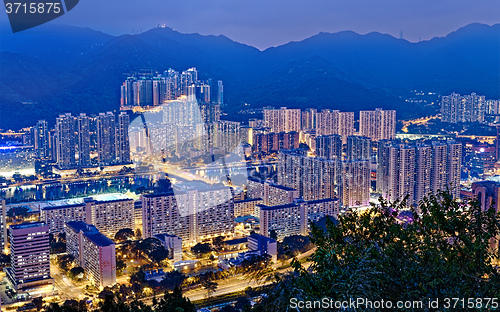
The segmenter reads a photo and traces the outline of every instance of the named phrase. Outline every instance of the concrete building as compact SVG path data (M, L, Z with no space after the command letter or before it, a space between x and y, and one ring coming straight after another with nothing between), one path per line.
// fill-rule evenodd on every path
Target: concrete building
M453 123L470 122L479 122L481 123L485 121L485 115L487 107L485 96L481 96L474 93L463 96L459 94L453 93L448 96L442 96L441 101L441 117L443 122Z
M334 198L336 194L335 190L340 182L340 166L341 162L337 160L328 160L308 157L295 151L282 151L278 153L278 184L293 188L299 191L299 195L306 200L312 200L328 198Z
M9 233L11 261L11 267L7 269L7 276L14 285L17 291L26 291L54 284L50 274L50 256L49 233L49 227L43 222L35 222L10 226Z
M118 120L116 130L116 143L115 141L116 149L116 159L117 163L122 164L126 164L131 162L130 151L129 137L128 132L129 134L129 129L130 119L128 114L122 111L118 116Z
M106 113L101 113L96 117L97 139L98 165L110 165L116 162L116 144L115 146L116 139L115 116L111 111Z
M407 145L394 143L396 144L379 145L378 154L377 179L377 189L382 195L385 198L392 201L397 200L401 200L407 196L407 204L411 206L414 202L415 182L415 148Z
M66 229L67 249L67 253L75 257L78 264L84 269L88 279L94 286L101 290L105 287L114 285L116 282L116 263L115 246L114 242L99 232L97 228L84 222L71 221L67 223Z
M6 212L6 208L5 201L4 199L0 199L0 252L7 254L8 250L7 248L8 244L7 245L8 239L7 232L7 228L6 217L7 219Z
M299 132L301 129L301 109L290 109L283 107L279 109L264 109L264 118L265 126L271 128L271 131L275 133L286 132L293 132L291 131Z
M373 111L360 111L360 130L359 132L361 136L370 137L372 141L387 140L394 140L396 132L396 110L383 110L379 108Z
M416 155L415 158L416 162L415 173L415 203L419 203L425 196L428 196L431 191L431 175L432 165L432 150L431 146L422 144L417 144L415 151Z
M48 224L51 233L55 234L64 232L65 224L70 221L80 221L95 225L101 232L111 238L121 229L128 228L135 229L135 223L134 200L123 194L116 193L110 194L97 195L93 197L53 201L44 203L40 208L41 219Z
M284 237L295 235L307 235L310 230L309 221L315 222L327 215L336 217L339 212L340 207L338 199L323 199L310 201L297 200L290 204L274 206L257 205L260 209L260 234L267 237L275 234L277 240L282 241Z
M491 208L498 212L500 211L500 183L492 181L482 181L480 182L476 182L472 184L472 190L473 194L477 197L480 203L482 212Z
M56 157L57 165L59 169L68 169L72 168L76 166L76 148L75 135L75 119L70 113L66 113L68 114L60 115L56 120L56 127L55 125L56 135L55 141L56 147Z
M162 244L169 253L169 259L172 259L174 263L175 262L183 260L182 255L182 240L181 238L174 235L166 234L157 234L152 237L154 237L161 241Z
M342 136L334 134L332 135L322 135L315 138L316 143L315 148L316 157L318 158L330 160L335 159L342 160Z
M346 161L363 160L371 160L372 149L371 146L371 140L369 137L355 136L350 136L347 138L346 157Z
M257 217L260 215L256 209L256 205L263 204L263 202L262 198L250 198L243 200L234 202L234 216L235 218L243 216L247 216L251 215Z
M91 166L90 149L90 117L87 117L85 113L81 113L76 119L76 128L78 139L77 138L78 152L78 165L80 168L87 167Z
M461 155L462 149L461 144L450 141L436 141L425 144L420 143L415 146L411 146L402 144L380 141L378 152L377 179L377 191L382 193L385 198L392 200L401 199L408 194L408 204L418 204L421 200L431 192L444 191L449 190L454 198L459 198L460 194Z
M285 186L277 184L270 180L262 181L258 179L252 178L248 178L247 193L247 198L261 198L264 205L272 206L285 204L293 202L295 198L299 197L299 193L298 190Z
M345 207L368 206L370 201L370 189L371 177L370 162L367 160L353 160L351 161L342 162L341 166L342 170L341 177L341 183L339 192L342 205Z
M247 244L249 252L256 252L260 256L267 254L271 256L271 260L275 263L277 263L277 241L268 237L262 235L256 234L252 234L247 237Z
M184 244L191 244L218 236L231 236L234 232L234 201L231 189L222 185L211 185L201 182L191 182L174 186L174 191L166 193L148 194L142 196L143 235L144 239L159 234L170 234L180 237Z

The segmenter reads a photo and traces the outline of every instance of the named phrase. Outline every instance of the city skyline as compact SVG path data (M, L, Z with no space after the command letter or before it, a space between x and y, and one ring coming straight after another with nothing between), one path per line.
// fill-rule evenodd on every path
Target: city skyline
M458 306L479 309L497 309L500 284L500 22L498 0L384 1L279 0L274 2L217 0L189 2L64 0L75 7L53 21L15 34L7 27L7 15L0 15L0 245L0 310L167 312L279 312L285 310L342 310L346 299L357 304L356 311L403 308L409 310L446 310L451 297ZM46 3L28 14L46 14ZM362 295L371 307L358 306Z

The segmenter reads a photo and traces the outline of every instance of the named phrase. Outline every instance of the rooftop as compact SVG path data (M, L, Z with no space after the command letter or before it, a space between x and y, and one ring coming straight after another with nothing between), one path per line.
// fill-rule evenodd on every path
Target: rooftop
M89 234L91 235L85 234L85 238L86 237L95 244L100 247L104 247L114 245L115 243L110 239L104 235L100 233L96 233L98 234Z
M26 203L22 204L32 208L33 211L42 210L58 209L81 205L85 205L85 201L89 201L90 198L93 199L90 201L101 202L108 202L126 200L133 200L133 198L125 194L119 193L113 193L109 194L103 194L93 195L92 197L88 197L75 198L58 200L50 201L42 201ZM15 204L16 207L20 204Z
M161 240L162 240L166 237L168 237L179 238L180 240L180 237L170 234L162 233L164 234L157 234L153 236Z
M224 242L225 244L230 245L236 245L240 244L245 243L247 242L247 238L245 237L246 238L242 238L230 240Z
M262 201L262 198L252 198L243 200L235 201L235 204L238 203L250 202L257 201Z
M45 222L34 222L30 223L25 223L17 225L11 225L10 228L11 229L15 230L20 229L24 229L38 227L46 226Z
M71 228L75 231L78 232L83 231L83 232L87 231L91 229L93 230L93 229L97 230L95 227L95 226L87 224L87 223L80 221L69 221L71 222L67 222L67 226ZM91 228L92 227L94 228Z

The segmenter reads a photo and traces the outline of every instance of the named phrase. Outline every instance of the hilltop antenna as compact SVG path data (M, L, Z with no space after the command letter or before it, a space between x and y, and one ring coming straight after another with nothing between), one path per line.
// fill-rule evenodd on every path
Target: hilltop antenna
M400 38L398 39L404 39L403 35L403 31L401 30L400 34Z

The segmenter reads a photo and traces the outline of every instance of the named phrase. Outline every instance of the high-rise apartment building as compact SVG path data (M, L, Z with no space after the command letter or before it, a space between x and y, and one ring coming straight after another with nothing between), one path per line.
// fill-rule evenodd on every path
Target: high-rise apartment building
M271 206L286 204L291 203L300 196L298 190L292 188L277 184L270 180L264 181L259 180L254 178L248 178L247 191L247 197L252 198L262 198L264 205Z
M474 93L463 96L459 94L453 93L451 95L441 97L441 118L443 122L453 123L468 122L485 122L485 115L487 107L485 96L480 96Z
M366 160L353 160L342 162L341 167L342 170L341 175L341 183L339 187L339 196L344 207L366 206L369 205L370 197L370 188L371 178L370 161Z
M168 193L148 194L142 196L143 236L145 238L164 233L174 235L180 237L185 245L195 243L207 238L212 238L218 236L229 236L233 234L234 230L234 201L231 189L222 185L209 186L201 182L191 182L181 185L175 185L173 191Z
M80 221L95 225L99 231L111 238L121 229L129 228L134 229L135 223L134 200L126 195L120 194L105 194L103 195L97 195L93 197L64 200L59 200L47 203L45 207L41 207L40 212L41 218L49 227L50 233L55 234L64 232L65 224L70 221Z
M40 159L49 159L51 151L50 148L50 133L48 127L48 123L44 120L39 120L36 125L34 129L34 145L36 156Z
M50 257L49 230L48 226L43 222L35 222L33 223L27 223L16 225L11 225L9 229L10 250L11 258L11 267L7 269L7 276L15 286L18 292L23 290L37 288L53 284L53 280L50 274Z
M394 140L396 131L396 110L383 110L379 108L373 111L360 111L360 130L359 132L361 136L370 137L372 141L387 140Z
M407 204L414 204L415 172L415 148L404 144L396 144L380 144L378 151L377 184L377 189L382 195L385 198L392 201L397 200L401 200L407 196Z
M444 191L449 189L454 198L459 198L460 192L461 154L462 148L461 144L450 141L435 141L428 144L419 143L415 146L410 146L402 144L381 141L378 150L377 183L377 191L382 193L383 196L391 200L402 199L404 196L409 195L407 204L418 204L426 196L431 192Z
M7 233L6 212L6 208L5 201L4 199L0 199L0 252L5 253L7 253L7 244L8 238Z
M96 117L97 137L97 143L98 161L99 165L109 165L115 163L116 159L115 132L115 116L111 111L106 113L101 113Z
M339 211L339 201L336 199L324 199L320 200L309 201L297 200L290 204L273 206L259 205L260 211L260 234L267 237L271 237L275 234L277 240L282 241L285 237L293 235L308 235L310 229L309 222L316 222L325 216L336 216Z
M301 112L302 116L301 126L302 130L316 129L316 119L317 109L309 108L304 111Z
M419 204L418 203L426 196L431 192L431 181L430 177L432 176L433 164L433 151L431 146L423 144L417 144L415 148L415 159L416 163L415 168L415 203Z
M240 124L239 122L229 121L223 120L218 122L218 130L217 147L223 148L227 153L234 151L238 146L241 143Z
M101 290L107 286L113 286L116 282L116 266L115 243L107 237L99 232L97 228L84 222L71 221L67 223L65 230L67 243L67 253L73 256L78 264L84 269L89 281L96 287Z
M335 197L335 187L339 184L340 172L340 161L336 160L328 160L308 157L294 151L280 151L278 154L278 184L293 188L299 191L299 195L306 200L315 200Z
M332 135L320 135L315 138L316 146L315 145L316 157L319 158L333 160L333 159L342 160L342 136L334 134Z
M128 113L123 112L118 115L118 120L116 130L116 143L115 141L116 149L116 161L121 164L131 163L130 152L129 137L128 133L130 121Z
M85 115L87 114L81 113L77 118L76 122L78 142L77 141L78 147L78 167L87 167L91 165L90 152L90 118Z
M318 136L323 135L332 135L336 134L342 136L342 144L346 144L347 140L347 137L354 134L354 112L341 112L337 110L330 110L324 109L320 113L316 113L316 133Z
M224 106L224 96L223 85L223 81L219 80L218 80L217 85L217 104L222 106L223 104Z
M73 168L76 164L75 149L76 145L75 140L75 118L68 113L67 114L61 115L56 119L56 157L57 165L59 169L66 169Z
M282 109L264 109L264 116L265 126L271 128L271 131L275 133L284 132L289 132L293 131L298 132L301 130L301 109L289 109L285 107L280 108Z
M362 160L371 160L371 155L372 151L371 144L371 140L369 137L355 136L350 136L347 138L346 159L347 161Z
M256 209L256 205L263 204L263 202L262 198L250 198L245 200L235 201L234 204L234 217L248 216L251 215L257 217L259 217L259 213L256 213L259 211Z

